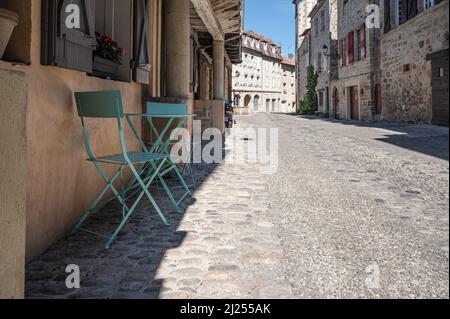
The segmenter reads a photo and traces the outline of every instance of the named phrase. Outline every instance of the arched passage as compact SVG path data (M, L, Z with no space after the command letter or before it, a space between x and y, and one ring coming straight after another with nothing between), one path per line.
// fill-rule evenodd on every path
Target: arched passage
M252 98L250 95L246 95L244 99L244 106L247 107L249 106Z

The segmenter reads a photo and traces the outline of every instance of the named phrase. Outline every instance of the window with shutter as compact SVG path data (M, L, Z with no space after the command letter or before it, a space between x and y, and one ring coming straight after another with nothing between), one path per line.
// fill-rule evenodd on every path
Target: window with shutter
M407 4L407 14L406 18L407 20L411 19L417 15L418 13L418 9L417 0L406 0Z
M366 29L365 24L363 24L360 29L360 44L361 54L361 58L365 58L366 56Z
M356 31L356 35L355 52L355 61L360 61L361 59L361 29L359 29Z
M352 31L348 33L347 40L347 49L348 63L350 64L354 62L354 32Z
M135 7L135 11L134 46L133 71L133 77L135 82L146 84L150 84L150 55L148 41L148 18L149 0L134 0Z
M107 75L112 79L122 81L130 82L132 77L130 62L132 59L133 49L132 51L133 28L132 18L133 2L132 0L95 0L95 31L102 36L107 36L117 43L118 47L123 48L123 53L121 56L121 64L117 66L113 75ZM104 77L102 70L95 69L100 66L94 62L94 75L101 77Z
M384 0L384 32L386 33L390 31L391 29L391 0Z
M342 40L339 40L338 42L338 46L339 62L339 66L343 66L343 56L342 51L343 47L342 44Z
M87 72L92 72L92 59L96 44L95 33L94 27L95 23L94 13L95 11L95 0L42 0L42 46L41 63L44 65L52 65L65 68ZM66 25L66 18L71 13L66 13L66 9L69 4L76 4L80 9L80 28L69 29Z

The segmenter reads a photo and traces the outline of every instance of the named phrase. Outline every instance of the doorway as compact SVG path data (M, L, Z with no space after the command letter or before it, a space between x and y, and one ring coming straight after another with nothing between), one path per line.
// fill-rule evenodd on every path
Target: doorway
M449 81L448 74L449 68L449 50L447 49L429 55L426 60L431 60L432 68L432 123L438 125L442 125L449 126Z
M336 86L333 91L333 114L336 119L339 119L339 92Z
M358 86L351 86L353 87L349 87L349 93L350 111L351 119L354 120L359 120L360 115L359 112L359 103Z

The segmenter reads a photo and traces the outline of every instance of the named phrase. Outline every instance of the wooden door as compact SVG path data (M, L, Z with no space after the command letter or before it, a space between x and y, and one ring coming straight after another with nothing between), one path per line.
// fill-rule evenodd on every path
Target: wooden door
M351 119L354 120L359 120L359 104L358 87L356 86L352 86L354 87L350 87L350 105Z
M339 93L337 88L334 88L333 97L333 105L335 118L339 119Z
M432 120L433 124L449 126L449 72L449 49L440 51L430 55L428 57L432 64L432 111L433 115Z

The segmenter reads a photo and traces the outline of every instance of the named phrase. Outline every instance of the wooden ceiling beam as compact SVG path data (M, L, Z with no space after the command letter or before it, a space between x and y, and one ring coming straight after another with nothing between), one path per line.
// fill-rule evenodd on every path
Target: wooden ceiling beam
M196 10L199 16L212 36L214 40L220 41L224 41L225 36L220 23L214 10L209 0L190 0Z

